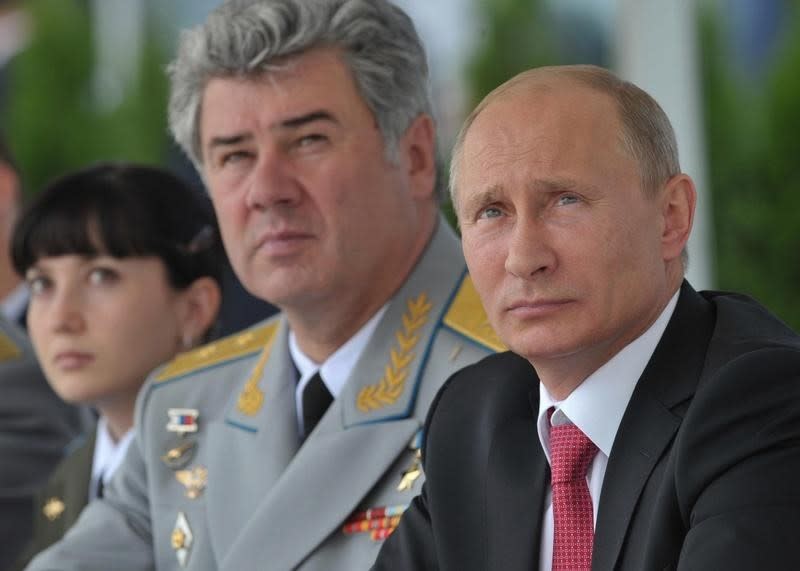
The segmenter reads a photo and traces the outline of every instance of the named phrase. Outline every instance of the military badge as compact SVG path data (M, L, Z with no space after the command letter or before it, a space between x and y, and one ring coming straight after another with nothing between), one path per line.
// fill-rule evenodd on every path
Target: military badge
M192 439L186 439L169 449L161 456L161 460L170 468L174 470L182 468L188 464L193 457L196 446L196 441Z
M423 430L419 430L409 445L409 449L414 452L414 456L412 462L409 468L402 472L401 476L401 480L397 487L397 491L408 491L412 490L414 483L422 474L421 457L422 459L421 450Z
M370 537L373 541L380 541L386 539L396 528L399 524L403 512L407 509L407 505L398 505L396 506L389 506L377 507L354 513L345 523L342 530L346 535L352 535L362 533L369 533Z
M193 541L193 535L187 519L183 512L179 512L177 518L176 523L171 533L170 543L176 554L178 562L181 567L186 567Z
M198 422L199 412L195 409L172 408L167 411L168 417L167 430L182 435L197 432L198 428Z
M207 476L208 472L207 468L200 466L195 466L194 468L186 470L180 470L175 473L175 479L186 488L185 494L188 499L195 499L199 497L205 489L207 482Z

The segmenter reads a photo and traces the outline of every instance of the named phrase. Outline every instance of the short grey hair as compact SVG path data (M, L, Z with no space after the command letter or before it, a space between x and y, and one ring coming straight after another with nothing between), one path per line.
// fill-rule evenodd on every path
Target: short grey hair
M428 79L428 68L424 48L411 20L403 11L386 0L228 0L212 12L204 24L182 33L176 58L168 67L171 84L169 107L169 126L174 138L199 169L202 165L199 120L204 88L213 77L258 78L290 58L317 47L331 47L339 49L354 78L357 88L373 114L383 137L388 158L396 157L397 143L415 118L422 114L433 115Z
M450 188L451 200L456 201L455 188L465 138L470 127L478 115L498 96L520 84L548 75L561 76L571 79L582 85L598 91L610 97L616 103L621 126L620 140L624 148L638 163L643 191L652 197L667 180L681 172L676 137L667 115L653 97L637 86L616 76L604 68L588 65L537 68L521 73L492 91L471 113L460 130L452 152L450 175Z

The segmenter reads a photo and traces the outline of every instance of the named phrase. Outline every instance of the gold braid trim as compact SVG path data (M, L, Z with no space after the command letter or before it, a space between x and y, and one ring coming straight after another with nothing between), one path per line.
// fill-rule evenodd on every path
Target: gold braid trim
M416 299L408 299L407 304L407 312L402 315L402 327L395 332L396 346L391 349L389 362L385 366L384 376L377 383L363 387L357 396L357 407L362 413L378 409L393 404L403 392L408 374L408 368L415 358L414 350L419 340L418 330L424 326L428 319L432 306L427 296L423 291Z
M176 377L204 369L210 366L252 354L270 344L277 329L277 320L265 325L236 334L181 354L172 359L156 377L156 382L166 381Z
M239 411L248 416L253 416L259 411L263 404L264 400L264 393L259 387L259 383L270 354L274 336L269 339L260 356L250 376L246 382L238 398L237 407Z
M236 403L236 407L244 414L248 416L254 416L261 408L264 403L264 392L258 386L258 382L264 372L264 365L266 365L269 357L269 347L265 347L258 359L258 362L244 385L244 387L239 395L239 399Z

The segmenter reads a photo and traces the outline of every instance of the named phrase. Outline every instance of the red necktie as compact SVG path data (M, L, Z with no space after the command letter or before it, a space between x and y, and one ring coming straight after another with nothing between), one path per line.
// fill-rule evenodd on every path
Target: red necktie
M597 452L597 448L581 430L572 424L550 427L551 478L554 521L554 534L552 571L590 571L591 563L594 531L592 502L586 479L587 470Z

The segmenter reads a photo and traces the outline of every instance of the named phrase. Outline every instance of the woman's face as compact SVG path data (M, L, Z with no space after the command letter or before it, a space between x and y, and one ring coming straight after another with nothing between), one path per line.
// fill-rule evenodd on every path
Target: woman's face
M185 309L184 294L170 286L163 261L156 257L136 257L118 258L107 256L60 255L40 258L25 274L32 294L27 318L29 332L37 355L50 384L59 396L68 402L101 405L132 401L148 373L177 352L181 344L181 319Z

